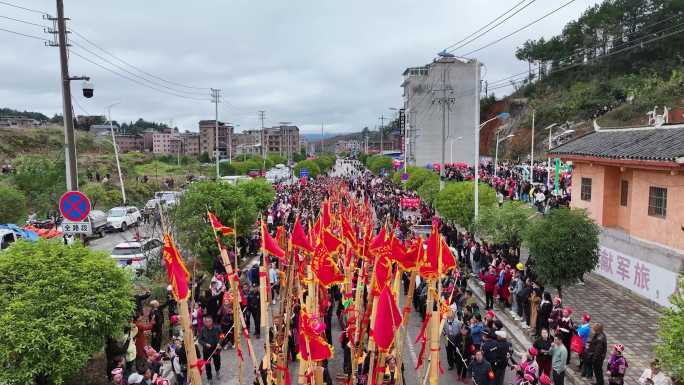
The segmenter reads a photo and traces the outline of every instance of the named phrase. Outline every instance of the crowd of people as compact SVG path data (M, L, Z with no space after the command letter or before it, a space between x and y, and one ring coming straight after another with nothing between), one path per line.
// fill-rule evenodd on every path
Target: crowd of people
M623 354L625 347L618 344L609 349L602 323L592 323L589 313L576 318L571 307L564 306L561 297L553 297L536 276L533 261L521 261L519 246L481 242L474 236L436 218L433 209L423 204L409 215L400 207L400 199L415 196L385 178L374 176L357 161L336 164L331 176L321 176L296 182L277 184L274 203L264 214L271 235L291 230L296 218L307 224L315 220L324 201L329 198L330 184L344 186L358 201L366 201L373 207L377 227L388 223L399 239L407 243L416 237L415 225L438 223L441 232L458 259L459 268L442 277L440 298L450 305L442 331L448 371L455 371L457 381L482 385L502 385L512 371L514 385L562 385L573 354L579 357L581 376L603 385L607 374L609 385L622 385L629 365ZM134 320L121 336L109 340L107 346L108 374L113 384L186 384L188 362L178 321L177 305L170 290L165 298L150 300L150 292L136 296L136 313ZM210 380L222 371L221 350L232 348L233 309L223 267L218 258L211 278L197 277L192 282L193 294L191 311L193 332L197 339L196 354L206 362L204 373ZM351 377L353 364L346 327L348 321L342 292L336 284L326 290L328 307L323 317L326 341L334 345L332 327L335 322L340 326L339 345L342 350L344 376ZM259 266L255 263L240 270L241 308L251 337L261 338L260 317ZM534 194L523 186L527 183L516 166L504 165L494 177L492 168L485 167L481 176L510 198L525 200ZM295 362L298 350L299 298L292 298L292 318L274 317L266 337L275 350L279 349L278 338L287 322L289 329L287 358ZM506 328L495 312L509 311L534 336L534 343L521 355L514 353ZM431 289L426 281L416 276L414 297L409 299L422 320L426 318L428 298ZM267 274L273 303L285 299L279 284L283 277L277 258L273 258ZM257 257L260 243L259 232L255 230L253 236L238 241L247 257ZM639 382L644 385L667 385L656 361ZM354 376L358 385L369 385L369 355L365 354ZM480 305L468 285L469 280L481 281L487 299ZM405 367L402 359L389 352L385 357L385 368ZM455 167L446 174L449 179L468 179L467 170ZM395 385L395 370L387 370L383 383ZM411 276L405 272L402 276L403 293L408 294ZM545 168L534 169L534 180L545 181ZM331 385L333 377L324 361L324 382ZM569 195L569 184L562 181L562 193ZM265 380L265 370L262 364L260 376Z
M524 164L511 161L502 161L495 167L493 163L482 163L478 169L479 179L482 183L487 183L495 189L500 203L505 199L522 201L534 205L541 213L550 209L569 205L571 189L571 171L559 171L558 192L555 191L555 176L549 171L546 162L537 162L531 168L529 163ZM445 179L456 181L472 180L474 176L474 168L464 163L453 163L445 165Z

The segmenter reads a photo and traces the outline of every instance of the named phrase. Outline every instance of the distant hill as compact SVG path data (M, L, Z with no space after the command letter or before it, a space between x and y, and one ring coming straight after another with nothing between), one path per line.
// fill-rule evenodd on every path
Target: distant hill
M9 108L0 108L0 116L13 116L34 119L41 121L49 121L50 119L45 115L41 113L37 112L25 111L21 111Z
M514 78L490 81L490 89L512 84L517 90L510 96L498 101L508 105L523 101L524 106L512 112L513 122L510 128L515 137L503 143L499 155L521 160L530 153L532 113L535 109L535 154L542 158L548 145L548 130L542 129L552 124L562 125L570 121L576 132L590 131L595 118L602 127L632 126L646 123L646 113L656 106L681 107L684 101L684 30L680 27L684 22L684 2L668 0L607 0L588 9L576 19L566 24L557 35L547 39L529 40L515 51L516 58L529 64L530 72ZM483 99L482 119L488 119L496 114L502 105Z

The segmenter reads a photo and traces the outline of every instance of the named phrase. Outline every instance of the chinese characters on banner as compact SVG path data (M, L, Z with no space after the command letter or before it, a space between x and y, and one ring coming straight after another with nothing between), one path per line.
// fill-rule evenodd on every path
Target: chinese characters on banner
M420 198L401 198L400 203L401 208L405 209L410 208L416 208L416 209L420 207Z
M669 296L675 292L678 277L676 273L655 265L627 255L606 247L600 245L599 263L595 272L600 275L638 294L664 306L670 306Z

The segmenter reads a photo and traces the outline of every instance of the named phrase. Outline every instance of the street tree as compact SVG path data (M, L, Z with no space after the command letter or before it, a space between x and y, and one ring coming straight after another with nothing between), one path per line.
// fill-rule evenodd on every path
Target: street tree
M446 184L443 190L439 191L435 200L435 206L441 216L448 220L456 223L468 229L472 229L474 218L474 186L472 182L456 182ZM480 210L495 205L496 201L496 195L494 189L488 185L481 183L479 185L479 202L478 206Z
M670 298L672 306L663 310L663 315L659 320L659 324L658 335L660 340L655 349L656 356L660 360L664 370L673 376L678 383L684 383L684 361L682 358L682 341L684 341L684 273L680 273L679 278L679 287Z
M211 270L220 253L216 244L213 232L207 218L207 211L214 213L223 225L235 228L238 236L251 234L258 216L258 212L254 197L246 196L244 191L238 187L228 183L206 181L193 184L188 188L173 212L173 228L176 238L184 251L189 252L193 258L202 262L202 266L206 269ZM234 235L222 236L222 243L228 247L233 247Z
M95 252L80 245L65 246L60 242L41 240L34 243L21 240L0 254L0 305L0 361L2 365L0 372L0 384L54 383L58 384L84 367L89 359L104 346L107 337L119 336L134 310L133 288L129 274L103 253Z
M274 200L275 196L275 192L271 183L262 178L257 179L253 179L247 182L240 183L238 186L245 196L253 200L254 200L256 207L259 212L262 212L270 207Z
M523 235L523 239L534 261L535 270L542 282L548 286L555 287L561 296L563 287L577 283L585 274L594 270L599 260L599 240L600 228L587 214L585 210L573 210L562 208L553 210L542 219L532 222Z
M367 161L367 166L374 174L379 175L383 170L387 173L391 173L393 169L392 158L382 155L374 155L369 157Z
M27 209L26 204L26 197L22 192L10 185L2 183L0 183L0 224L7 223L22 223L26 218Z
M55 209L59 198L65 191L65 170L63 162L52 160L46 157L37 155L25 155L18 157L15 161L15 165L16 171L12 178L15 185L26 195L28 207L42 214L47 214L49 210Z
M417 192L420 198L431 205L434 205L437 195L439 192L439 177L434 179L429 179L422 183L420 187L418 188Z
M314 177L320 174L321 170L318 164L312 160L303 160L295 164L293 172L296 177L301 177L301 169L307 169L309 177Z
M123 200L121 192L118 188L111 188L107 189L102 183L91 182L86 184L81 187L81 191L90 199L93 209L106 210L121 204Z
M486 239L498 244L505 243L516 249L521 245L523 233L530 224L535 216L535 211L525 204L519 201L508 201L500 208L493 206L483 208L476 224L477 230L483 234Z

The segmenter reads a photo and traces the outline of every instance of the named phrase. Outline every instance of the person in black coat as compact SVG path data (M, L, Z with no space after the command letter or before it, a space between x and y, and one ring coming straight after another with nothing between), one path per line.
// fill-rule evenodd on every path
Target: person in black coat
M542 296L542 300L538 306L537 315L537 321L535 327L535 329L538 336L543 328L549 330L549 321L551 317L551 313L553 309L553 306L551 302L551 294L545 291Z
M479 385L491 385L492 381L490 379L489 374L491 370L491 365L484 357L484 353L480 350L476 350L474 357L471 361L468 370L470 373L474 384Z
M472 352L475 350L467 323L463 323L460 328L460 332L456 337L454 342L456 346L456 373L461 381L465 382L467 371L467 363L471 361Z

